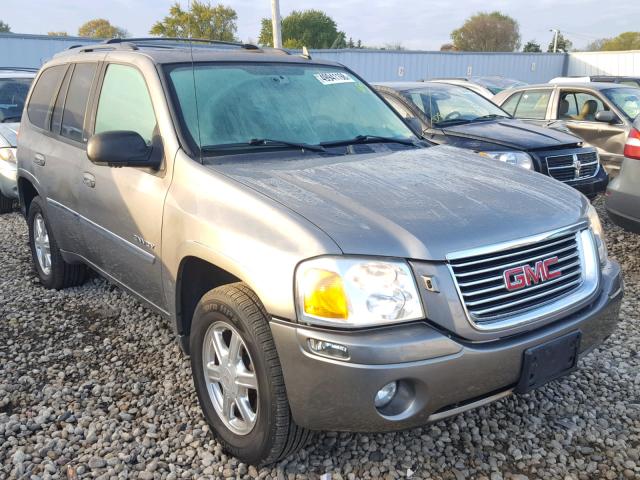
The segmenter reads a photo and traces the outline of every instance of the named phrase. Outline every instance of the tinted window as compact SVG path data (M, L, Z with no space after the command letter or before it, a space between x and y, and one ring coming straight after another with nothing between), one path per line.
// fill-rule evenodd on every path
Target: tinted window
M32 78L6 78L0 80L0 122L19 121L23 110L27 94L32 81Z
M514 116L518 118L535 119L545 119L548 104L550 99L551 91L545 90L540 91L524 91L517 106Z
M501 108L513 116L515 113L516 108L521 95L520 93L516 93L508 98L506 102L501 106Z
M27 111L29 119L33 125L44 129L48 129L47 121L50 108L52 103L52 99L55 93L66 68L66 65L60 65L49 68L43 72L38 80L30 99L29 105Z
M155 116L150 97L143 77L136 68L113 64L108 67L104 80L101 91L96 120L95 133L118 130L133 131L139 133L148 144L151 142L156 124Z
M81 142L85 140L85 137L83 128L86 108L91 86L96 69L96 64L83 63L76 65L71 79L65 103L60 134L65 137Z

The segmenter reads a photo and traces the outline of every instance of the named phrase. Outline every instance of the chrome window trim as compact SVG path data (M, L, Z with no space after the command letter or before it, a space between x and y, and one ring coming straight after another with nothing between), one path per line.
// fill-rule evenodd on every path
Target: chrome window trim
M577 309L593 300L597 294L600 284L600 264L596 244L587 222L580 223L541 234L517 240L462 251L452 252L446 256L447 266L451 275L463 310L471 326L476 330L483 332L493 332L539 322L551 318L556 317L559 312L565 311L569 314ZM499 254L502 250L524 247L574 232L576 236L576 241L581 263L581 284L566 295L541 304L513 315L507 315L485 323L477 323L468 309L450 261L494 253Z

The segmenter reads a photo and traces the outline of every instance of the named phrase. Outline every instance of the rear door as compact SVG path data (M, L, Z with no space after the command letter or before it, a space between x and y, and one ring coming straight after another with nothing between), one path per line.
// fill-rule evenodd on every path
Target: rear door
M623 158L622 147L627 139L627 127L621 119L612 124L596 121L594 116L601 111L614 111L607 100L597 92L583 89L569 88L560 88L558 108L555 113L557 119L562 120L571 132L583 139L587 145L596 147L605 165L612 166L619 166Z
M84 180L80 196L82 213L85 223L84 233L89 252L89 259L93 265L161 310L165 309L161 285L161 262L160 258L163 204L170 182L170 177L164 168L158 170L128 167L115 168L95 165L86 158L80 170ZM135 66L109 62L104 68L95 104L94 134L119 130L138 132L148 144L162 146L152 99L141 71Z
M508 98L500 107L516 118L530 122L538 125L547 126L548 111L553 97L553 88L538 89L524 90L516 92Z

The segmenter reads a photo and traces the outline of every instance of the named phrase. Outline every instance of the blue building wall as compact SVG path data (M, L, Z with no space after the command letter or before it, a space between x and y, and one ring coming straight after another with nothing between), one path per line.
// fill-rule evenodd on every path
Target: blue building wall
M311 50L311 56L335 61L345 64L370 81L417 80L438 77L460 77L472 75L499 75L531 83L545 82L566 72L568 58L567 54L552 54L444 52L367 50L359 49L342 49L338 50ZM91 43L97 40L75 37L52 37L44 35L12 34L0 34L0 66L39 67L56 53L74 45Z

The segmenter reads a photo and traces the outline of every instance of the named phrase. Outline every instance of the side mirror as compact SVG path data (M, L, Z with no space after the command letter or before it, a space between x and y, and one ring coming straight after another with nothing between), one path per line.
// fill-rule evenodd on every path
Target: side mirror
M600 122L607 123L615 123L618 121L618 117L611 111L598 111L595 116L595 120Z
M114 167L158 167L157 162L153 162L152 155L153 148L147 145L141 135L133 131L110 131L93 135L89 140L87 146L87 155L90 161L98 165Z

